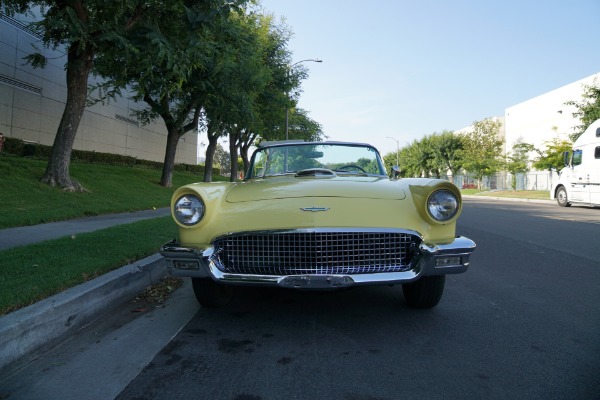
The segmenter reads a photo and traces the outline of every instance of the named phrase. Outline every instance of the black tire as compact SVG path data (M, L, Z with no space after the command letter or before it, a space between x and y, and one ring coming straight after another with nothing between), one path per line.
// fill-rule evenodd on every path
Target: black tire
M408 283L402 285L404 295L407 305L414 308L433 308L438 304L443 294L445 283L445 275L440 275L434 276L423 277L416 281Z
M192 278L192 284L195 296L200 305L209 308L218 308L227 305L231 300L233 296L233 287L217 283L209 278Z
M556 199L559 206L564 207L569 207L572 205L568 202L568 198L566 190L563 186L560 186L557 190L556 195Z

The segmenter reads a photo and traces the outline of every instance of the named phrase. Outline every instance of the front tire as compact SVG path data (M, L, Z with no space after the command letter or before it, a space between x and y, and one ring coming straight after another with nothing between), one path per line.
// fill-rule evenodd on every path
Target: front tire
M568 196L566 190L562 185L561 187L559 187L556 193L556 199L559 206L564 207L570 207L571 205L568 201Z
M435 307L439 302L443 294L445 283L445 275L438 275L436 276L429 276L423 277L413 282L407 283L402 285L403 292L407 305L414 308L426 309Z
M233 287L217 283L209 278L192 278L192 284L194 293L197 300L202 306L209 308L217 308L229 304L233 296Z

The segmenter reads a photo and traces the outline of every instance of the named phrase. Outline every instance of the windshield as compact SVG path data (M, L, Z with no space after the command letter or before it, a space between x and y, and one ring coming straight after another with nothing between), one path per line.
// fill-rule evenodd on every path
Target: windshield
M307 170L314 169L328 170L340 175L356 175L377 176L386 175L378 153L373 147L362 145L338 144L312 144L294 144L260 148L254 153L251 164L250 177L262 177L296 173Z

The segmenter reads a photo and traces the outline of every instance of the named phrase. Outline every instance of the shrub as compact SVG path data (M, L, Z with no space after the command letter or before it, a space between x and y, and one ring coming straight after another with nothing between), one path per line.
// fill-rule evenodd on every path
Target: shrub
M129 156L91 151L72 150L72 161L78 163L100 164L136 167L150 169L162 169L163 164L161 162L139 159ZM39 159L49 159L52 150L51 146L34 143L26 142L20 139L5 137L3 153L21 157L25 157ZM204 175L204 166L199 165L179 164L175 164L175 171L185 171L200 175ZM220 168L213 168L213 175L220 175Z

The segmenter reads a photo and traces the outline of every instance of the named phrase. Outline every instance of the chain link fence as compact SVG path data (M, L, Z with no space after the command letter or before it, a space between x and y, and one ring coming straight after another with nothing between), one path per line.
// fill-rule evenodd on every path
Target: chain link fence
M464 189L475 188L480 188L483 190L512 190L512 174L505 172L500 172L484 177L480 181L472 175L468 174L464 174L453 176L446 176L441 178L452 182L458 187ZM556 182L558 176L556 172L552 171L534 171L532 172L516 174L516 190L524 190L547 191L551 190L552 186L552 182Z

